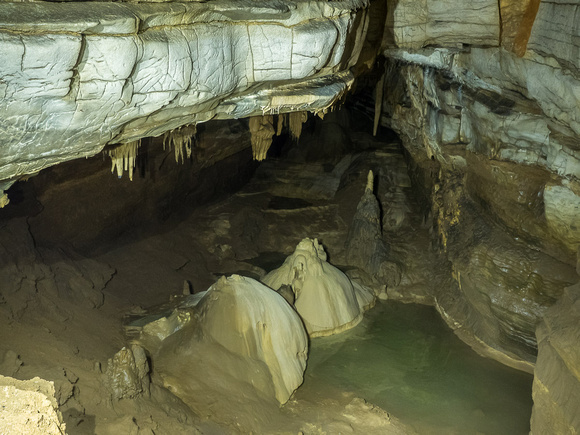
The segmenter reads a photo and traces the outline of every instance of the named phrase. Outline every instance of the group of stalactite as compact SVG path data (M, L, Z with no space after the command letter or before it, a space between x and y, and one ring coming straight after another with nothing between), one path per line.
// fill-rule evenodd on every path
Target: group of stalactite
M186 158L190 160L192 153L192 142L197 132L197 128L196 124L190 124L164 133L163 142L163 149L165 150L168 145L170 150L173 146L176 163L179 163L180 159L183 164ZM185 152L185 158L184 155L184 150Z
M111 171L112 173L116 171L119 178L121 178L124 171L128 171L130 180L132 180L136 159L141 140L138 140L122 144L108 151L108 154L111 159L112 166Z
M281 135L283 130L286 125L293 140L298 140L301 134L303 124L308 118L308 113L303 111L277 115L277 121L276 130L274 126L274 115L255 116L249 118L249 128L251 135L251 143L254 160L260 161L264 160L271 145L274 134ZM197 130L195 124L189 124L167 132L163 135L163 148L173 148L176 162L184 163L186 159L190 159L192 155L192 147ZM126 170L132 181L137 155L142 141L138 140L118 145L107 152L112 162L111 172L116 172L120 179Z
M170 150L173 146L176 163L184 163L186 159L190 159L192 155L192 146L196 133L196 125L192 124L183 126L165 133L163 137L163 150L168 146ZM119 145L109 150L108 154L111 159L112 166L111 169L112 174L116 171L118 178L122 178L124 171L128 171L130 180L132 181L138 150L141 144L141 140L137 140Z
M251 145L254 160L261 161L265 160L268 151L271 147L274 135L280 136L286 126L292 138L297 141L301 135L303 124L308 120L308 111L299 111L285 114L278 114L275 127L275 115L266 114L249 118L249 128L251 135ZM196 133L196 124L189 124L167 132L163 135L163 149L174 147L175 161L183 163L192 156L192 146ZM112 164L111 172L117 172L118 178L122 177L124 171L128 171L130 180L132 180L137 156L141 141L137 140L119 145L108 151ZM383 86L383 78L381 78L376 89L376 97L374 135L376 133L380 117ZM319 116L323 117L324 113L320 112Z
M249 127L251 135L251 143L254 160L261 161L265 159L268 151L271 146L274 134L278 136L282 133L283 129L287 125L290 134L294 140L298 140L301 134L303 124L308 118L308 112L302 111L277 115L276 130L274 127L274 115L253 116L249 120Z

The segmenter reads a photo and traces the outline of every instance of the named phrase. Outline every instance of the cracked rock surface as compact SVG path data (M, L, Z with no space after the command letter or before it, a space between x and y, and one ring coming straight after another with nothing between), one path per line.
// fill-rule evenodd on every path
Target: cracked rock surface
M324 111L351 86L354 77L348 69L357 62L364 39L368 17L366 1L352 0L344 2L236 2L221 0L208 3L123 4L113 3L0 3L0 43L3 61L0 67L0 128L3 140L0 150L0 180L11 180L61 162L96 154L107 144L132 141L145 136L157 136L171 129L216 118L238 118L271 111L284 112L297 110Z

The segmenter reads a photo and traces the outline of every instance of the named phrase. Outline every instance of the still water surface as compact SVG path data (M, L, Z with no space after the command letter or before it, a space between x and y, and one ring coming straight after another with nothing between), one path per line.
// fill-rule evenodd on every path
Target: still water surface
M432 307L387 301L380 303L366 314L362 323L339 336L312 339L304 385L298 390L301 394L328 389L349 391L386 410L392 415L415 428L419 434L472 434L515 435L528 433L532 404L531 394L532 376L479 356L455 336Z

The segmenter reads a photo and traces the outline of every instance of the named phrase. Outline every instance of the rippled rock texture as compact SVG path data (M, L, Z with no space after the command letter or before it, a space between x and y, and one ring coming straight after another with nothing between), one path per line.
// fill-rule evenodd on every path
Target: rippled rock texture
M578 412L578 405L580 401L580 351L578 344L580 337L580 283L566 289L562 298L546 314L538 329L537 334L539 350L536 369L534 374L533 393L534 405L531 422L531 434L556 433L578 433L580 429L580 416Z
M487 1L466 2L402 1L392 2L384 40L387 58L382 121L400 134L409 156L415 180L427 201L433 223L433 236L439 249L450 262L451 273L457 288L437 295L437 305L450 324L479 350L511 365L531 371L536 355L535 328L547 309L561 297L564 288L578 280L573 268L580 239L580 150L577 137L580 133L579 48L580 23L577 19L580 3Z

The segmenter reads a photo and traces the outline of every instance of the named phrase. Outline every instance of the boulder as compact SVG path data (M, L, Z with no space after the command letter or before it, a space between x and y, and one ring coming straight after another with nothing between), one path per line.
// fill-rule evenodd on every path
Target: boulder
M0 429L0 433L24 433L32 435L62 435L66 433L66 426L63 422L61 413L58 409L53 383L36 377L30 380L23 381L0 375Z

